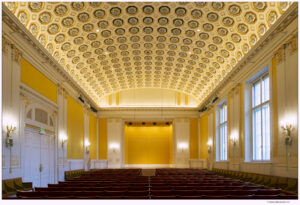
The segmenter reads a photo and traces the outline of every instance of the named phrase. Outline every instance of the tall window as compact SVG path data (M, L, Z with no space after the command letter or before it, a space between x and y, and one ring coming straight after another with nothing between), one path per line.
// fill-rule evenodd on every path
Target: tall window
M219 115L219 140L220 156L220 160L227 160L227 107L226 103L224 103L220 106Z
M268 74L266 75L262 75L258 80L253 83L252 90L252 119L253 147L253 160L270 160L270 125L269 90L269 78Z

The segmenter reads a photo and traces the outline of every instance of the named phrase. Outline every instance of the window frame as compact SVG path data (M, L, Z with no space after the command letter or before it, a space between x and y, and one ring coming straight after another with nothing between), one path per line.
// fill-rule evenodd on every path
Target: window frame
M227 101L225 98L225 100L221 102L218 106L217 112L218 116L216 123L217 123L217 133L219 133L215 136L219 139L217 139L218 145L217 144L218 152L217 161L221 162L225 162L228 161L228 110ZM221 154L223 150L222 149L223 146L221 144L221 136L222 134L221 129L225 124L226 126L225 132L226 134L226 159L223 159L221 158L222 154ZM226 121L225 119L223 123L221 120L221 112L222 108L226 108L224 112L224 113L226 116Z
M270 78L270 74L267 70L258 76L251 82L250 97L250 116L251 132L251 160L254 162L270 162L271 160L271 152L272 142L271 135L272 137L271 126L272 122L271 115L271 89ZM270 158L268 159L263 159L263 148L261 150L261 159L254 159L254 144L253 119L254 118L253 113L258 107L262 111L262 107L267 104L269 104L269 120L270 128L269 126L270 140ZM269 98L267 101L261 102L263 101L262 96L262 84L263 80L267 77L269 78ZM260 95L261 103L255 106L253 106L253 101L254 95L253 88L256 83L260 82ZM261 133L263 133L263 125L262 127L263 119L262 121L263 116L262 113L261 114ZM261 137L261 146L263 147L263 137Z

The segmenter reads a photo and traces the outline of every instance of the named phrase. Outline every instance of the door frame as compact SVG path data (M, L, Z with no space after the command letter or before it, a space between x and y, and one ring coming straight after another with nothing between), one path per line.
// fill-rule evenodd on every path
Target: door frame
M41 127L45 128L45 132L49 132L54 135L54 151L53 149L54 157L54 183L58 183L58 170L57 166L58 156L57 149L58 151L58 130L57 126L58 120L58 109L57 105L53 102L42 96L34 90L23 84L21 84L20 87L20 119L19 117L20 123L20 145L19 143L21 154L21 171L20 175L23 176L24 174L24 166L25 160L23 156L25 151L24 146L25 142L24 141L24 134L26 124L36 127L40 128ZM48 113L48 117L51 116L52 118L53 126L46 125L31 119L26 119L26 115L29 110L33 110L35 108L40 108ZM32 111L32 117L34 114Z

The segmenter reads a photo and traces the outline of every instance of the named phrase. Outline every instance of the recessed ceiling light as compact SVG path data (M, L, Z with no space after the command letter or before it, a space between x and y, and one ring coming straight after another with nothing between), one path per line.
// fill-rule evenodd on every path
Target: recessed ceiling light
M200 32L202 30L198 29L197 28L197 32Z
M97 29L96 32L99 32L99 29Z

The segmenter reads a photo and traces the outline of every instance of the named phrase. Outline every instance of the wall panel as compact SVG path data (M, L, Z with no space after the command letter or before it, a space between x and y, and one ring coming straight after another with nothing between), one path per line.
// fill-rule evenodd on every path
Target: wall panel
M25 84L38 92L52 101L56 103L57 101L57 86L43 74L32 65L26 60L23 57L21 60L21 82Z
M200 117L200 149L200 159L207 159L208 157L207 140L208 142L208 113L205 113L204 115Z
M99 138L98 142L99 152L99 159L107 159L107 119L104 119L102 118L98 120L98 132Z
M97 159L97 120L95 116L93 114L89 113L89 133L90 149L89 158L92 159Z
M70 159L83 159L83 148L84 130L83 107L72 98L72 97L68 96L67 101L67 134L68 138L67 145L67 158Z
M191 118L190 121L190 159L198 159L198 128L198 118Z
M170 147L172 136L172 125L168 126L127 126L126 124L125 129L125 163L128 164L168 164L172 163L172 157Z

